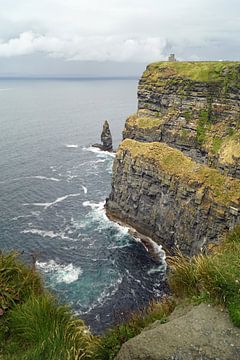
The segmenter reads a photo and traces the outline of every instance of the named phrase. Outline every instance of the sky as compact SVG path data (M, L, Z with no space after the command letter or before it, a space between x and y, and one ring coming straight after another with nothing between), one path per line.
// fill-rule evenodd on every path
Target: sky
M0 76L134 76L138 76L148 63L167 59L168 54L175 53L178 60L240 60L240 0L100 0L0 0Z

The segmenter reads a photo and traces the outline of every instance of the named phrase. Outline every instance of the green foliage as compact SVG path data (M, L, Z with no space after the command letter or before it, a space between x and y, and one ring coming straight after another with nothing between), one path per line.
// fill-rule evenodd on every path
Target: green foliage
M199 117L197 129L197 142L200 144L204 143L204 142L206 139L206 132L210 124L209 117L210 119L209 110L207 109L202 109L199 113Z
M219 151L223 142L223 139L218 137L216 137L213 139L212 146L212 152L215 154L217 154Z
M235 326L240 327L240 294L239 296L229 300L228 305L228 310L233 323Z
M31 270L25 265L21 262L17 260L18 254L14 252L12 252L6 255L0 254L0 308L4 310L4 311L14 306L16 303L23 302L28 299L31 295L36 294L40 294L43 290L40 276L36 272Z
M157 320L162 323L166 322L168 316L173 310L175 305L173 301L167 300L160 303L156 302L152 302L149 307L143 310L131 315L130 319L126 322L118 325L111 329L106 332L104 336L100 340L100 342L95 349L94 354L92 360L113 360L119 351L123 343L127 341L137 335L145 328Z
M222 245L218 250L210 255L204 255L202 254L189 258L179 254L176 257L168 258L171 266L171 271L168 278L170 286L176 296L185 297L206 298L206 296L213 301L219 302L226 305L229 309L230 315L234 323L239 325L240 293L240 264L239 260L240 256L240 225L235 230L228 235Z
M8 323L10 331L11 340L11 345L7 348L9 355L14 356L15 351L22 352L22 359L29 360L49 359L53 360L66 359L83 359L89 359L92 353L91 348L95 340L82 321L75 318L68 307L57 304L56 300L50 294L45 294L35 297L29 298L24 304L20 304L14 307L8 314ZM11 352L14 348L14 353Z

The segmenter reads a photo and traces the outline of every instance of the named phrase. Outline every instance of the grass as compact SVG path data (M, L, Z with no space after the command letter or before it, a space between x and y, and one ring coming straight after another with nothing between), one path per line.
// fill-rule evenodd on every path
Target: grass
M202 82L222 82L223 86L227 92L230 85L235 85L239 88L239 68L240 62L214 61L210 61L208 62L162 62L154 63L149 65L144 73L143 77L148 78L154 81L158 80L161 82L162 79L174 77L182 78Z
M22 262L18 261L18 253L12 252L6 255L0 254L0 308L4 311L13 307L15 304L24 302L27 299L32 295L36 295L41 294L43 290L42 281L39 275L34 271L30 270L28 266L24 265Z
M216 251L209 255L202 254L189 258L181 254L175 257L169 258L169 262L171 270L168 278L169 284L176 297L183 298L188 297L198 299L207 299L216 303L220 303L224 305L228 308L230 316L234 324L240 327L240 244L240 224L225 239L221 245L219 245Z
M82 321L74 316L67 306L59 305L55 298L44 290L40 277L35 272L18 261L16 253L12 253L5 255L1 254L1 266L0 271L1 285L0 294L2 303L5 307L4 313L0 318L0 360L113 360L121 348L122 344L140 333L154 322L165 323L177 304L209 302L224 305L228 311L233 324L240 328L240 224L226 236L220 245L214 245L210 250L210 254L200 254L190 258L179 253L176 257L168 257L168 262L170 266L170 271L168 275L168 281L173 293L171 298L165 298L160 302L152 302L148 307L130 315L127 321L122 322L110 329L102 337L94 337ZM14 285L14 281L10 274L13 276L19 287L19 293Z
M137 114L134 114L127 119L127 122L128 126L135 127L142 129L153 129L153 130L158 127L163 123L163 119L159 117L152 117L148 116L142 117L138 117Z
M74 317L68 307L59 305L53 297L47 293L38 297L29 298L24 304L18 305L8 313L8 323L11 336L6 349L7 353L14 359L15 354L17 349L18 359L34 360L45 359L57 360L62 359L83 359L89 359L92 354L91 348L93 345L93 337L82 321ZM22 351L22 357L18 356ZM11 346L14 342L14 347Z
M35 270L30 268L19 261L17 253L12 252L6 255L0 254L0 335L0 359L3 360L68 360L90 359L92 355L92 348L99 340L92 336L87 328L82 321L76 318L68 307L60 305L57 302L44 288L40 277Z

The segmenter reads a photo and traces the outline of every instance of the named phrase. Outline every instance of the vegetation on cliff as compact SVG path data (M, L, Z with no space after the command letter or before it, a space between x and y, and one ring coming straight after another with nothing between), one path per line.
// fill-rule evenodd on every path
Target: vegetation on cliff
M149 65L143 75L143 78L150 76L153 82L157 80L166 79L166 78L171 79L175 77L178 78L183 78L201 82L216 82L220 81L227 85L231 84L239 87L240 81L240 71L239 73L240 62L218 61L209 61L205 62L160 62L154 63Z
M0 355L0 360L37 360L41 359L62 360L111 360L115 358L123 343L137 335L145 328L157 320L161 323L167 322L169 316L176 306L184 306L189 303L198 304L202 302L210 302L216 305L221 304L226 307L233 322L236 326L240 327L240 225L228 234L219 246L214 247L208 255L200 254L192 258L185 257L181 254L175 257L168 257L170 268L168 278L173 294L171 298L165 298L159 303L151 303L149 307L129 316L129 319L110 329L101 337L93 337L82 321L76 318L68 307L61 305L45 290L38 274L17 260L17 254L13 253L0 256L0 297L1 301L0 332L0 340L1 344Z
M83 322L75 317L67 306L59 305L55 298L44 289L40 275L33 269L31 269L18 260L16 252L8 254L0 254L0 359L3 360L48 360L89 359L92 355L92 347L96 345L97 339L93 337Z
M121 158L124 152L130 153L133 161L141 163L142 160L148 166L153 165L157 171L162 171L163 174L180 178L182 183L192 187L199 191L204 188L208 189L208 194L209 198L224 205L231 205L235 203L238 207L240 204L240 180L224 176L216 170L204 165L198 164L178 150L171 148L165 144L156 142L152 143L141 143L137 141L129 139L125 139L121 144L117 154L117 158Z

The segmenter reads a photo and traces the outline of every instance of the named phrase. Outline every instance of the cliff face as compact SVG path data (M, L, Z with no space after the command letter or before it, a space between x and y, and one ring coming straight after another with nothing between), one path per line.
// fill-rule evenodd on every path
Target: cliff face
M151 237L169 249L179 247L184 253L193 254L210 243L218 241L224 231L231 229L240 219L240 63L161 63L148 66L139 83L138 97L139 103L137 114L128 118L123 134L124 140L117 153L113 169L112 191L106 205L108 214L133 226L140 232Z
M138 112L127 120L124 132L124 138L130 138L142 141L163 141L171 146L179 149L196 161L205 163L233 176L240 178L240 145L239 141L240 133L240 63L232 63L213 62L205 63L185 63L161 63L148 66L139 83L138 97L139 101Z

